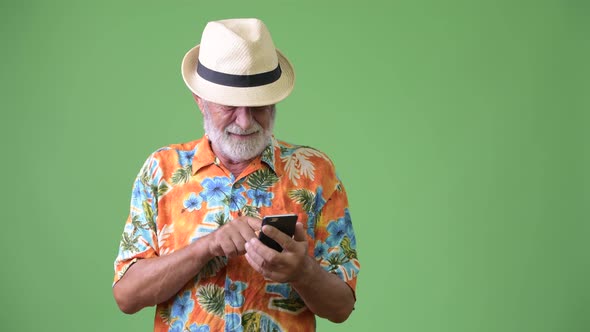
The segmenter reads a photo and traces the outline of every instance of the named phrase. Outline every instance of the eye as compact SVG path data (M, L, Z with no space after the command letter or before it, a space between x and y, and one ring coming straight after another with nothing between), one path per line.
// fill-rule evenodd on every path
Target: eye
M236 107L230 106L220 105L218 108L220 112L227 113L232 113L234 111Z
M261 106L251 107L251 110L254 112L261 112L269 110L272 107L269 105L264 105L266 106Z

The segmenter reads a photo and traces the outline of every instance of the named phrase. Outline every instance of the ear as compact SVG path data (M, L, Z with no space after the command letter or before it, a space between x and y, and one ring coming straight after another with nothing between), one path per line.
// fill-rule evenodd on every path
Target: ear
M201 113L204 117L204 102L202 98L197 95L193 93L193 97L197 103Z

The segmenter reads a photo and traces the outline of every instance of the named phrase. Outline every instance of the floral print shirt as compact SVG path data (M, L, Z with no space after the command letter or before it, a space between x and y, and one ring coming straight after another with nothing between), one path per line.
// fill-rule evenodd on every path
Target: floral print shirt
M133 185L130 210L114 265L115 270L114 285L136 260L170 254L242 215L261 217L265 215L295 213L306 229L308 237L308 253L326 270L337 275L354 290L360 266L357 259L355 235L352 226L345 189L335 173L334 166L325 154L312 148L292 145L272 138L271 144L236 178L218 160L211 149L207 136L198 140L183 144L172 145L158 150L148 157ZM315 331L315 317L289 283L279 283L268 280L251 268L244 256L234 258L218 257L213 259L173 297L156 307L154 331Z

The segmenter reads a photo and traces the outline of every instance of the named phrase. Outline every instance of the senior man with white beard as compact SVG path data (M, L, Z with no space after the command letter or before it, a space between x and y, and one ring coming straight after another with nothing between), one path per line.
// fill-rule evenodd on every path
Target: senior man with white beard
M346 321L354 307L357 275L360 267L356 252L356 240L351 221L345 189L328 157L317 150L280 141L272 136L277 102L287 97L293 89L294 75L292 66L285 56L275 48L266 26L259 19L231 19L207 23L202 35L201 43L187 53L182 64L183 77L204 117L205 136L192 142L169 145L151 154L142 167L134 183L130 210L115 262L114 297L122 312L134 313L145 307L157 305L154 323L154 331L315 331L315 315L337 322ZM294 236L290 237L271 226L261 227L261 217L277 214L296 214L298 218ZM267 247L257 238L260 231L282 245L282 252Z

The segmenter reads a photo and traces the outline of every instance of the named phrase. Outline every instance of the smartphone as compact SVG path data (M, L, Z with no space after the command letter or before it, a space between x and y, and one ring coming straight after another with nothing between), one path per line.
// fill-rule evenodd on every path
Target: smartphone
M269 225L275 227L290 237L294 236L296 222L298 218L296 214L285 214L281 215L269 215L264 217L262 221L262 226ZM275 241L260 231L259 236L259 240L267 246L276 250L282 253L282 247Z

